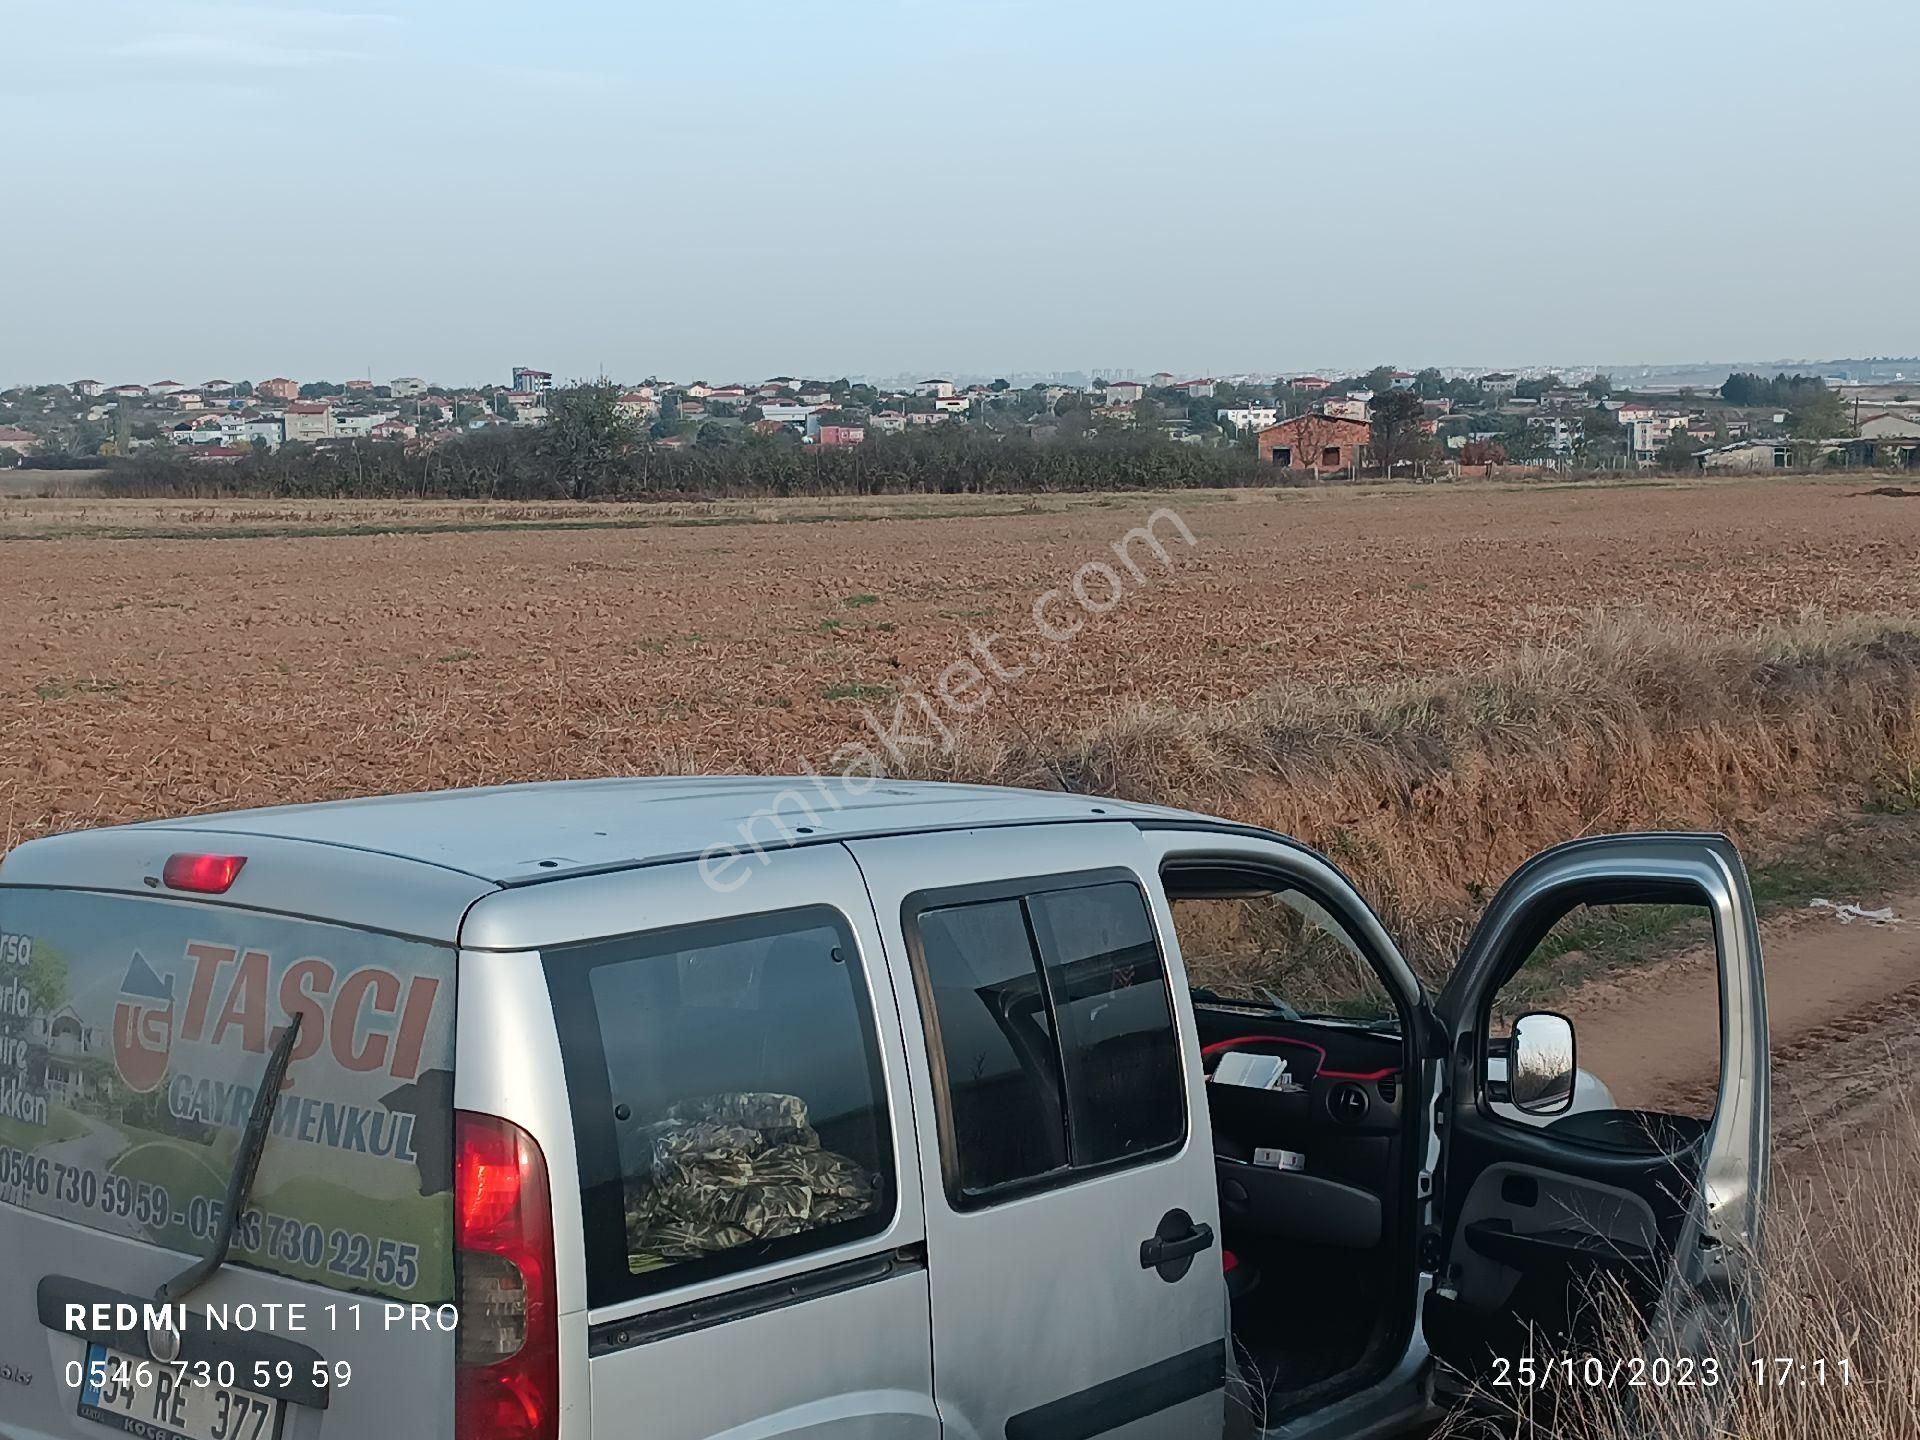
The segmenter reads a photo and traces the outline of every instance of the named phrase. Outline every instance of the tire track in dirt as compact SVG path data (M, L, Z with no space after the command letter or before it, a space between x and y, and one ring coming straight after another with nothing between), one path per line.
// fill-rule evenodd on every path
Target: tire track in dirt
M1827 913L1800 911L1769 920L1761 929L1767 976L1776 1168L1787 1178L1817 1178L1843 1204L1849 1172L1866 1156L1878 1171L1892 1164L1920 1175L1920 1131L1914 1127L1916 1076L1920 1076L1920 918L1882 925L1836 923ZM1658 964L1629 977L1595 981L1574 991L1561 1006L1577 1021L1580 1065L1607 1082L1620 1104L1703 1115L1711 1112L1717 1080L1718 991L1712 956L1702 949ZM1909 893L1890 900L1895 916L1920 917L1920 894Z

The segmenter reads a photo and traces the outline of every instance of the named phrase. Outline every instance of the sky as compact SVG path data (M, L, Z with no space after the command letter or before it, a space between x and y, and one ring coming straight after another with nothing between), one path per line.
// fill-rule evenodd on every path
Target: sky
M221 0L0 0L0 382L419 375L445 382L503 381L513 364L614 379L1145 371L1218 374L1303 368L1813 358L1920 352L1916 0L1616 0L1576 5L1550 0L1211 0L1198 6L1079 0L701 5L574 0L353 0L337 7Z

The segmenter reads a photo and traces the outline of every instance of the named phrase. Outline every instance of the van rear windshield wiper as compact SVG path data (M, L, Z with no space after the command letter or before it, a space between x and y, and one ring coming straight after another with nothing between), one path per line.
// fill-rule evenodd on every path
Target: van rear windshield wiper
M268 1058L228 1180L221 1223L208 1253L175 1277L163 1283L155 1293L155 1301L161 1304L177 1301L195 1289L224 1264L253 1183L304 1013L298 1010L292 1014Z

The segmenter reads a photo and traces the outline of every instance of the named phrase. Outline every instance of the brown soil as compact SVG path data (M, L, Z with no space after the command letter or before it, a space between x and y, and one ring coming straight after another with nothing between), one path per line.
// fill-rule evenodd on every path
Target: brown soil
M967 653L970 634L1000 634L1026 672L969 723L1013 735L1084 723L1122 699L1205 704L1288 678L1332 685L1475 669L1523 642L1570 634L1597 607L1635 607L1727 628L1792 618L1811 606L1834 614L1920 611L1920 514L1825 482L1763 480L1713 484L1201 494L1036 501L1033 513L1007 514L1008 496L951 505L964 516L794 523L793 507L716 509L681 527L245 539L11 539L0 551L0 844L55 828L220 807L471 783L668 769L786 769L828 762L834 750ZM1191 549L1172 539L1173 572L1138 583L1064 645L1039 645L1030 609L1160 505L1176 506L1198 539ZM166 531L187 511L89 508L93 521L117 529L133 514ZM319 512L355 524L355 506L269 507L268 525Z

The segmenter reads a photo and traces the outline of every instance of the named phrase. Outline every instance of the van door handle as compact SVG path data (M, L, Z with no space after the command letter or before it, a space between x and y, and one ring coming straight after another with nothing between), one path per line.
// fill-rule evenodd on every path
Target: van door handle
M1205 1223L1195 1223L1185 1210L1173 1209L1163 1216L1153 1236L1140 1243L1140 1262L1142 1269L1155 1269L1162 1279L1170 1282L1180 1279L1191 1267L1192 1257L1211 1247L1214 1241L1213 1228Z

